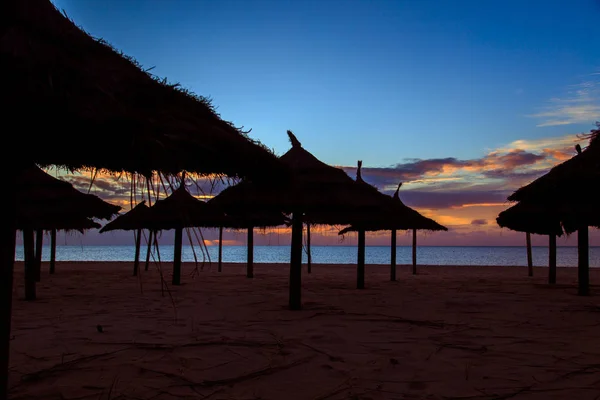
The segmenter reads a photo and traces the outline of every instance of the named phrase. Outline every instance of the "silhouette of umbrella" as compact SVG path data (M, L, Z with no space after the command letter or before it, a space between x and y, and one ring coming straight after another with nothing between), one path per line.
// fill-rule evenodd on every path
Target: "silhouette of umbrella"
M215 207L191 195L183 184L164 199L159 200L151 207L140 207L135 213L132 209L131 214L126 214L105 225L100 232L106 232L117 229L148 229L153 232L174 229L175 233L174 258L172 284L179 285L181 281L181 261L183 229L191 227L218 227L230 224L228 217Z
M359 184L347 175L342 169L327 165L305 150L292 132L288 131L288 136L292 145L291 149L279 158L292 172L290 178L274 185L260 184L245 180L224 190L212 200L228 214L243 214L251 212L283 212L291 215L292 236L290 264L290 289L289 302L290 308L296 310L301 308L301 284L302 236L303 218L315 224L346 225L361 221L361 214L380 209L382 205L382 197Z
M149 176L156 171L174 175L184 170L195 173L236 175L257 180L286 175L286 168L263 146L250 140L245 133L222 120L215 112L208 100L154 78L128 57L115 50L103 41L92 38L57 10L49 0L5 0L0 3L0 58L2 86L0 115L5 126L11 127L11 159L4 157L1 161L9 187L14 185L16 176L22 167L34 164L63 166L72 170L87 168L103 169L118 172L140 173ZM16 196L9 194L6 198L8 217L0 230L0 396L7 396L8 369L15 235Z
M146 228L146 223L145 216L149 208L146 204L145 200L143 200L126 213L122 214L104 226L100 231L100 233L110 230L135 230L135 251L133 272L133 276L137 276L139 268L139 261L142 230ZM150 250L152 231L150 231L150 235L148 238L148 245ZM147 256L145 270L148 270L149 258Z
M576 147L577 155L566 161L552 168L549 172L525 186L520 188L508 197L508 201L517 201L525 203L530 207L552 211L552 219L559 222L565 233L569 234L578 231L578 295L589 295L589 226L600 227L600 215L596 200L596 189L600 181L600 123L596 123L597 128L592 130L587 136L590 140L587 148L582 150L580 146Z
M238 212L236 215L234 212L227 214L225 210L220 208L218 201L214 197L206 203L220 210L224 214L229 218L219 228L218 261L218 272L222 272L222 256L223 234L223 228L243 229L247 229L247 273L246 275L249 279L254 277L253 261L254 239L254 228L268 228L288 224L289 222L288 218L280 211L271 212L263 211L256 211L246 210L242 213Z
M4 106L2 112L4 122L19 128L19 132L38 132L33 140L29 134L13 135L15 157L42 165L62 165L74 169L85 167L102 168L114 171L132 171L149 175L154 171L176 174L182 170L210 174L215 173L259 179L283 175L285 171L274 155L248 138L247 134L219 118L208 99L157 79L142 69L133 59L122 54L103 41L94 39L63 15L47 0L6 0L2 6L2 26L0 30L0 54L2 61ZM60 127L59 134L50 134L52 127ZM108 152L105 143L117 143Z
M382 194L390 199L388 208L380 210L372 215L365 215L365 221L359 224L352 225L341 230L338 234L342 235L351 231L372 231L391 230L391 259L390 280L396 281L396 230L413 230L413 235L412 256L413 274L416 274L416 234L417 230L439 231L447 231L448 229L430 218L423 216L417 211L405 205L401 200L399 196L399 190L402 184L400 183L392 197ZM374 190L378 190L364 181L361 174L362 163L359 160L357 171L357 182L370 187Z
M117 214L121 207L109 203L94 195L84 193L74 188L72 184L54 177L35 166L31 166L21 171L17 178L14 186L17 202L17 212L16 219L21 229L27 228L36 229L53 229L49 224L52 220L58 222L63 218L71 218L76 219L87 218L110 219ZM40 227L40 221L45 221L45 227Z
M520 232L524 232L528 235L526 239L528 260L529 276L533 276L533 267L531 253L531 243L530 234L549 235L549 283L552 284L556 283L556 237L563 235L563 230L557 215L557 211L540 205L536 206L530 205L526 201L516 203L509 208L499 213L496 221L499 226L505 228Z
M24 247L33 246L31 239L36 231L36 250L25 248L25 299L30 300L36 300L36 287L35 282L41 280L41 267L43 231L51 231L51 249L50 272L54 274L55 262L56 230L77 230L81 231L99 226L89 218L109 219L118 213L120 207L109 203L92 194L86 194L74 188L70 183L53 177L36 166L32 166L21 171L14 186L17 201L16 216L16 227L24 232ZM34 254L33 258L29 257Z

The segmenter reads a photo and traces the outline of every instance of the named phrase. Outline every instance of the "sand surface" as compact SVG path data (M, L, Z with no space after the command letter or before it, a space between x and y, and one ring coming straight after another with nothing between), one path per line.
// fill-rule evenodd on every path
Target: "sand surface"
M256 264L254 279L245 278L245 265L225 265L222 274L209 265L192 276L194 264L184 264L182 285L162 294L158 268L154 265L139 277L131 277L131 263L57 263L57 274L50 276L45 262L36 302L23 301L23 263L17 263L13 315L10 382L12 399L331 399L555 399L600 400L600 287L593 285L591 297L576 296L576 268L558 268L558 286L546 285L546 268L536 268L534 278L527 277L526 267L421 267L414 277L407 266L398 267L398 282L390 282L388 266L367 266L366 290L355 290L355 266L314 265L312 275L303 274L303 311L287 310L287 266ZM600 283L600 270L592 270L591 283ZM171 264L161 266L169 283Z

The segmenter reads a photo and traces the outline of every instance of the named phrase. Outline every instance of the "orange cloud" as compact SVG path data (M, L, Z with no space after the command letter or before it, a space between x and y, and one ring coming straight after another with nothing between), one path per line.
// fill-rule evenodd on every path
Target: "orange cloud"
M464 204L456 206L451 207L453 208L457 208L476 207L495 207L502 206L505 204L503 203L473 203L471 204Z
M235 240L225 240L224 238L223 242L223 246L234 246L245 245L245 243L241 241ZM219 244L219 240L217 239L212 240L210 239L204 239L204 244L207 246L218 246Z

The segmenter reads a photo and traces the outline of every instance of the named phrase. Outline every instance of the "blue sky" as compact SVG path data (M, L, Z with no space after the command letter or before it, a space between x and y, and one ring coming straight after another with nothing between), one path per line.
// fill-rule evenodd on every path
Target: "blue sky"
M561 1L492 1L268 0L162 0L158 1L86 0L57 0L53 2L92 35L102 37L159 75L212 99L223 117L253 130L251 134L281 155L289 148L285 131L291 128L310 151L327 163L352 166L361 158L366 166L387 167L412 158L473 158L519 139L536 139L589 131L593 117L567 125L537 127L552 118L531 115L553 112L559 107L554 100L572 99L577 88L600 70L600 45L596 22L600 13L600 2L593 0Z
M499 212L507 208L506 196L546 172L549 168L573 156L578 133L589 132L600 119L600 43L597 22L600 16L600 0L443 1L423 0L216 0L54 0L79 26L138 60L145 68L212 100L223 118L253 131L249 135L283 155L290 147L285 130L293 130L306 149L326 163L343 167L353 177L357 160L363 160L363 178L387 194L392 194L399 182L403 182L401 196L405 204L448 227L450 231L426 236L424 243L450 245L483 244L522 244L522 234L500 229L495 220ZM129 209L130 187L104 176L95 194ZM83 190L89 188L89 177L67 178ZM592 244L600 243L600 230L591 232ZM327 244L338 232L322 233ZM559 240L559 244L573 245L573 237ZM547 238L538 237L533 243L547 245Z

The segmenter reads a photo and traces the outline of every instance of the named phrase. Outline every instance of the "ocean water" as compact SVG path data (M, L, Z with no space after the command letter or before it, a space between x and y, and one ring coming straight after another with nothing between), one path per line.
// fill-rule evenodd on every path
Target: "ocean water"
M417 260L419 265L475 265L526 266L526 247L480 247L458 246L454 247L420 246L417 250ZM132 261L134 257L134 245L116 246L97 246L57 245L56 261ZM356 264L357 248L353 246L312 246L312 262L318 264ZM254 263L289 263L290 255L290 246L254 246ZM182 261L194 262L194 250L199 261L216 262L218 255L218 246L208 246L204 252L199 247L183 246ZM390 248L386 246L366 246L366 264L388 264L390 260ZM557 247L557 266L572 267L577 266L577 247ZM246 246L223 246L223 262L245 263L247 255ZM548 247L534 246L532 250L533 262L535 266L548 266ZM408 246L397 246L397 259L399 265L412 263L412 248ZM160 245L159 249L161 261L173 261L173 245ZM600 247L590 247L590 267L600 267ZM23 261L23 246L16 246L16 260ZM49 261L49 246L44 246L41 259ZM145 261L146 251L145 246L142 246L141 259ZM303 252L303 257L306 262L306 252ZM155 250L152 257L157 257Z

